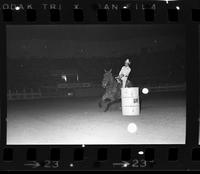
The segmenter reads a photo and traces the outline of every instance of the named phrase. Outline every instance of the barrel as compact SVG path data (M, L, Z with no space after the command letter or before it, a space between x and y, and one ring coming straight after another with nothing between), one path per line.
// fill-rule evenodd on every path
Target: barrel
M140 113L139 95L139 87L132 87L128 88L121 88L121 99L122 103L121 101L122 107L122 115L127 116L138 116Z

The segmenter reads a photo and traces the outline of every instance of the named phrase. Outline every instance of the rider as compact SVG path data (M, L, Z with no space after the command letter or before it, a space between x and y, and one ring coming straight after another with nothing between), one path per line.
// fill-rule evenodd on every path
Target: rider
M120 82L119 79L123 80L122 81L122 88L125 88L126 86L126 82L131 71L131 70L130 66L129 66L131 62L130 61L129 59L126 59L125 64L121 69L120 73L119 71L119 76L117 77L116 78L118 82Z

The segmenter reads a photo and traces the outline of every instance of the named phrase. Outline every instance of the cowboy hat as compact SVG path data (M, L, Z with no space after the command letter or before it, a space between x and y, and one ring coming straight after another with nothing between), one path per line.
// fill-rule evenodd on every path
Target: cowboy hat
M125 62L126 63L130 64L131 63L129 59L126 59Z

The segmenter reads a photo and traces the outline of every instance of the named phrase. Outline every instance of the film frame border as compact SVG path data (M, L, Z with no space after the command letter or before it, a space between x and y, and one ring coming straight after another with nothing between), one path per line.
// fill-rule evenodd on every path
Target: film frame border
M187 85L187 103L186 144L184 145L134 145L114 145L115 147L108 145L87 145L84 147L78 145L74 146L68 145L64 146L60 145L6 145L6 115L1 116L1 139L1 143L0 158L0 162L2 162L1 170L47 170L51 169L55 170L90 170L88 169L97 170L159 170L163 169L168 170L195 170L199 169L200 160L192 160L193 148L199 154L198 134L199 130L198 114L198 85L196 82L199 80L198 75L198 65L199 61L198 48L199 43L198 38L199 34L198 30L199 22L192 21L192 9L200 8L198 0L194 0L189 2L185 1L175 1L172 3L181 5L184 11L180 13L179 20L176 24L185 24L186 30L186 37ZM57 22L53 22L49 21L49 15L42 15L44 11L37 10L39 13L38 20L34 22L27 22L24 17L18 16L11 22L4 22L0 16L0 30L1 36L0 51L1 57L5 57L1 61L1 79L4 79L5 83L3 87L1 85L1 107L1 114L6 112L6 102L7 98L6 93L6 80L5 76L6 54L6 25L19 25L23 24L25 25L46 24L44 25L53 24L76 24L78 23L73 21L72 13L70 13L73 2L71 1L67 3L61 0L57 1L63 4L68 8L65 12L61 11L61 21ZM124 24L122 23L131 24L161 24L165 23L170 24L167 19L166 14L167 11L160 11L161 14L155 22L145 22L142 9L138 12L141 20L134 20L127 22L121 22L118 15L111 14L109 18L114 20L109 20L106 22L97 22L95 14L91 10L91 4L107 2L103 0L95 1L89 1L80 3L88 13L84 17L84 21L77 24ZM113 167L113 159L118 159L115 161L123 161L120 157L120 150L125 148L131 150L131 159L142 160L146 158L155 160L154 162L146 167ZM35 168L31 168L23 165L27 162L27 154L26 153L29 148L35 149L38 155L36 161L43 163L43 167ZM54 168L56 164L52 163L59 156L55 157L59 152L59 150L61 155L59 160L63 167ZM7 150L7 155L10 156L13 148L13 160L9 161L3 160L5 149ZM98 161L98 149L103 149L103 154L107 150L107 161L104 156ZM80 155L83 151L84 153L83 159L74 160L75 152L77 148ZM168 161L169 155L169 151L172 151L170 153L177 153L177 160ZM41 0L33 3L34 4L39 7ZM49 163L50 168L45 168L45 162ZM164 2L152 1L159 5ZM142 151L146 154L142 155L137 154ZM137 3L144 3L148 2L144 0ZM189 78L189 73L193 75L193 78ZM68 15L68 19L64 17ZM190 60L192 56L194 59ZM188 117L192 115L194 117ZM64 165L63 162L67 162ZM21 2L26 2L22 0Z

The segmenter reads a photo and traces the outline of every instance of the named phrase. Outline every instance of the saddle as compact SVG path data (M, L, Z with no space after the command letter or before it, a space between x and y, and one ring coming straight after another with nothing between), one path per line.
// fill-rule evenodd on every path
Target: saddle
M120 84L122 87L122 81L118 76L116 77L115 78L118 84ZM131 82L128 80L127 79L125 87L127 87L127 85Z
M118 77L115 77L116 81L120 84L122 84L122 80Z

